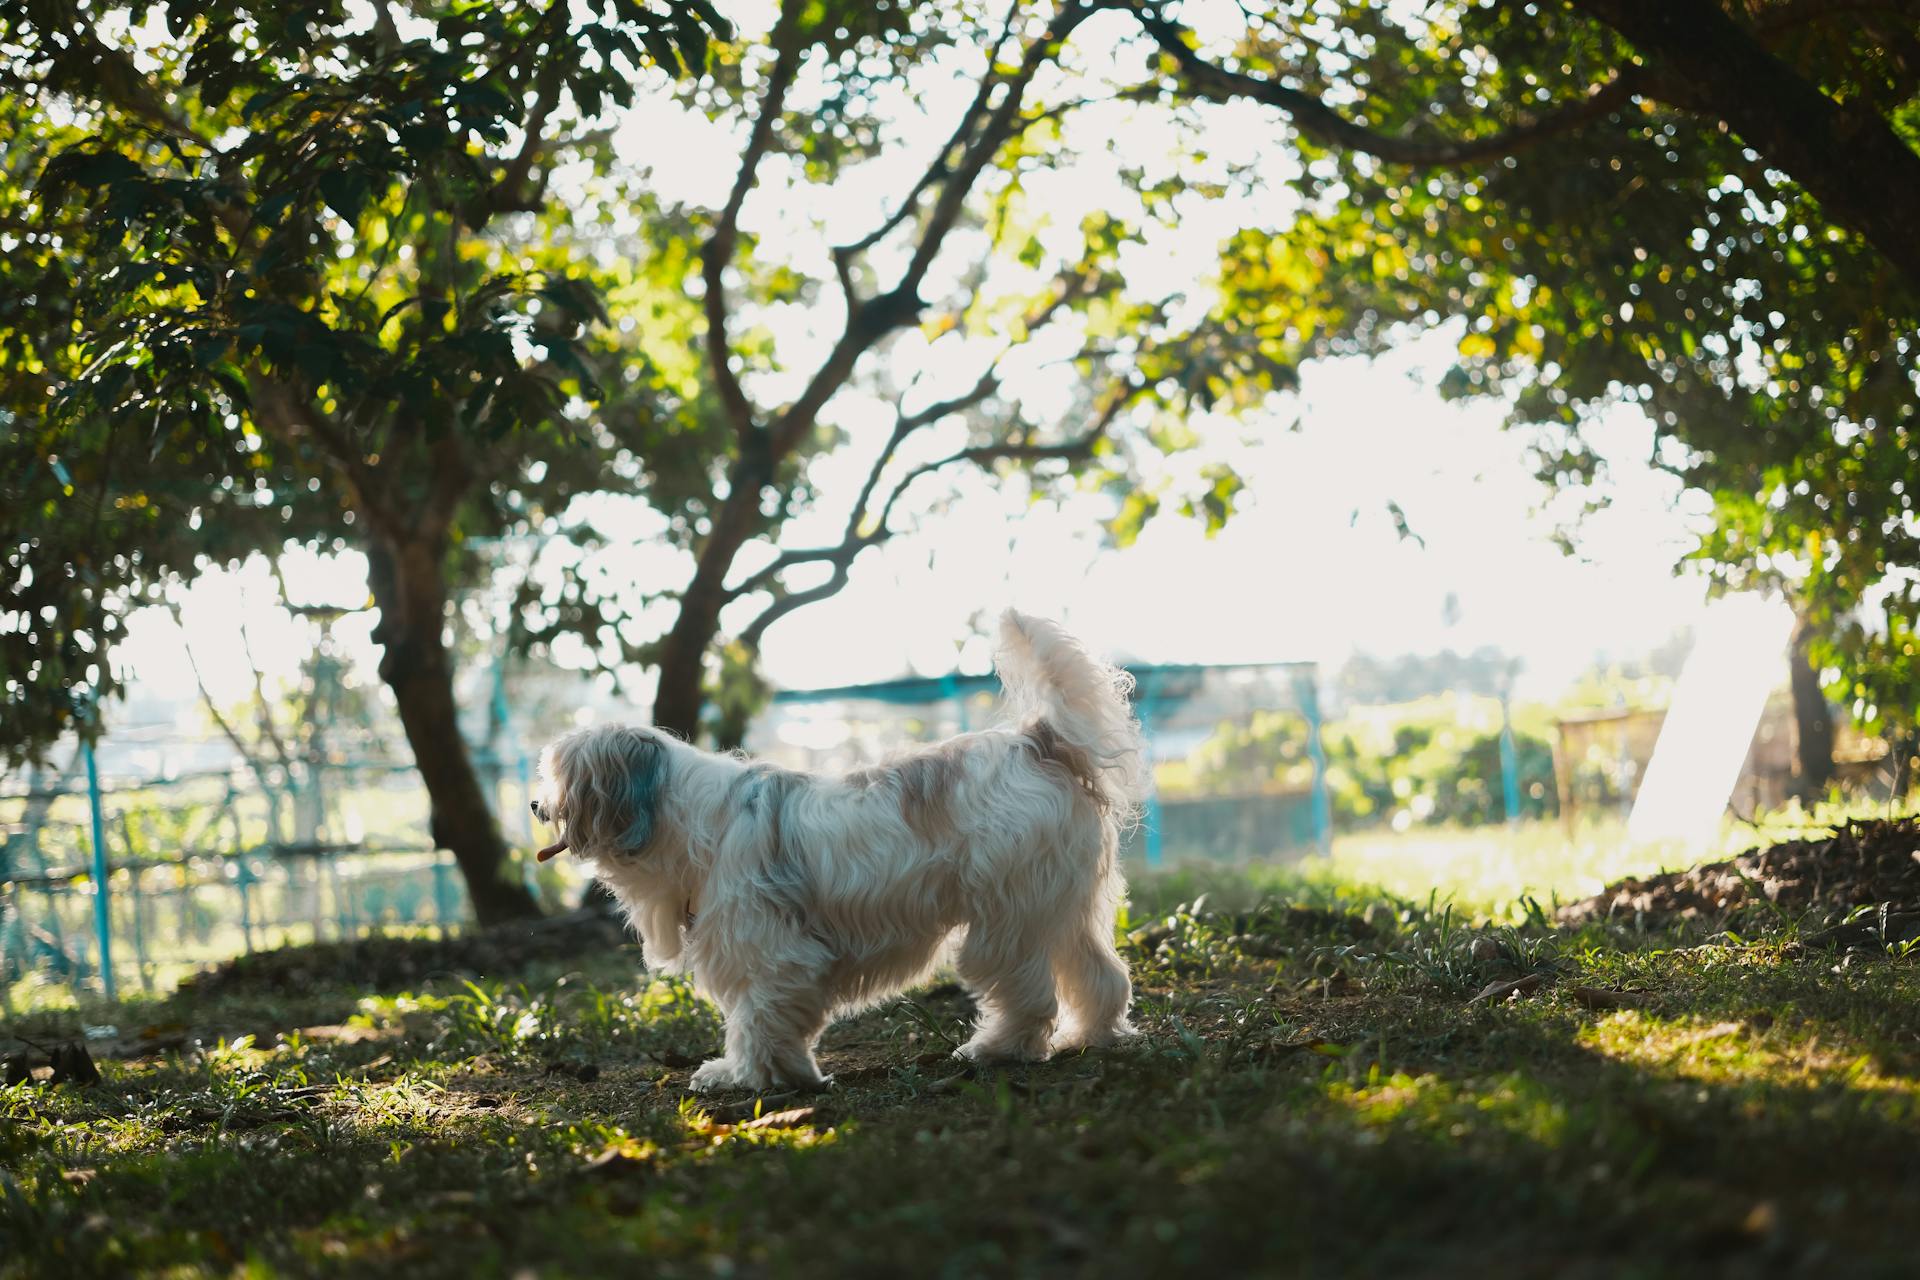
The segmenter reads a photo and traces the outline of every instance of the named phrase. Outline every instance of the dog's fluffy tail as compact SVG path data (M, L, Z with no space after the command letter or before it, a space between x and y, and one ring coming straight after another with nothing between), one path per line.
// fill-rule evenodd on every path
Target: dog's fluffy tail
M1011 709L1023 727L1040 720L1087 762L1087 781L1119 828L1134 822L1151 782L1144 741L1127 699L1134 682L1128 673L1095 657L1082 643L1053 621L1031 617L1010 609L1002 615L995 663Z

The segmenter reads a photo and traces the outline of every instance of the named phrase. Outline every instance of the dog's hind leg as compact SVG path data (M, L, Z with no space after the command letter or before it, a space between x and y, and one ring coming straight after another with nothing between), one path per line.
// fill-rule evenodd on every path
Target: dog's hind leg
M970 928L955 961L963 985L975 995L981 1013L973 1036L956 1051L957 1055L980 1061L1020 1060L1035 1061L1047 1058L1058 1006L1052 965L1044 940L996 934L977 922Z
M1107 1045L1134 1033L1127 1016L1132 993L1128 969L1113 944L1111 918L1100 911L1088 926L1059 941L1052 961L1066 1012L1052 1045L1057 1049Z

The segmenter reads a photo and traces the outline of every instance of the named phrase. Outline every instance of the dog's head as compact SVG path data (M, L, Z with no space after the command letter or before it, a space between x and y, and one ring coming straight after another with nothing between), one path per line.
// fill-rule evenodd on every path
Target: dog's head
M659 792L665 775L666 748L655 731L629 726L602 726L579 731L555 741L541 755L539 788L530 806L535 819L559 827L559 839L536 854L542 862L570 849L584 856L633 856L643 852L655 833Z

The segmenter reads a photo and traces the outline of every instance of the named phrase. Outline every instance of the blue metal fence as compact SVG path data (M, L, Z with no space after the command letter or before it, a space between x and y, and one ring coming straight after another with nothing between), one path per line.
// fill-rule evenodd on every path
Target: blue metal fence
M1150 867L1181 859L1270 857L1331 848L1332 826L1317 670L1312 663L1267 664L1128 664L1134 683L1134 705L1155 769L1156 785L1147 802L1140 827L1124 851ZM929 741L970 728L989 716L1000 685L995 675L947 675L775 693L771 713L757 722L747 744L751 752L811 768L844 768L859 765L916 741ZM1169 794L1163 785L1168 770L1225 724L1244 722L1253 712L1278 709L1296 712L1304 719L1310 778L1301 788L1275 786L1232 794L1184 791ZM847 729L840 742L809 741L807 733L783 733L782 717L816 711Z
M348 745L330 733L328 758L300 760L300 779L247 762L218 740L147 737L122 729L79 751L66 772L0 778L0 1008L86 991L113 999L134 987L159 991L194 967L253 949L388 929L456 928L470 917L463 883L448 854L431 848L425 796L410 763L338 754ZM1141 826L1128 840L1126 856L1151 865L1186 859L1287 857L1328 845L1331 829L1317 674L1309 664L1218 666L1144 664L1131 666L1157 784ZM803 767L847 767L990 722L1000 690L995 676L948 676L779 693L748 739L751 751ZM1179 775L1192 754L1226 728L1278 707L1302 719L1306 754L1287 778L1209 788ZM481 745L475 761L490 782L510 840L523 843L531 762L523 753L496 759ZM523 870L551 902L568 901L577 887L562 859L537 870L529 857ZM497 726L508 722L503 683L496 678L489 703ZM533 739L518 729L487 738L519 744Z
M375 930L454 928L471 918L465 886L449 855L426 839L426 804L411 766L385 761L335 761L323 770L339 784L331 801L318 806L322 834L312 839L274 839L267 832L270 802L240 766L157 777L106 777L94 749L80 745L76 770L51 780L40 774L0 790L0 1009L88 992L115 999L132 985L160 991L195 967L261 947L354 936ZM503 812L524 812L524 799L518 794L501 797ZM509 761L493 772L524 777L530 766ZM544 885L556 897L572 887Z

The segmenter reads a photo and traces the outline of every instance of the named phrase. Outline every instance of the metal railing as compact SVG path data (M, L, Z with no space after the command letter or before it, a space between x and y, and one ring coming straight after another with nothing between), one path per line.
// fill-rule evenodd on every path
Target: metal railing
M373 759L324 761L302 780L281 779L283 794L268 796L245 764L148 777L125 773L106 779L92 750L82 745L71 768L49 782L44 771L0 794L0 1008L40 1002L51 994L94 992L112 1001L135 985L147 992L163 991L197 967L263 948L392 930L444 930L465 924L472 914L465 887L451 856L428 841L425 798L409 765ZM319 788L328 777L336 785L303 807L305 831L288 838L274 830L280 809L302 787ZM503 793L524 787L510 761L493 772ZM505 814L525 810L518 793L497 797Z

